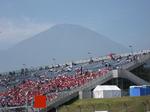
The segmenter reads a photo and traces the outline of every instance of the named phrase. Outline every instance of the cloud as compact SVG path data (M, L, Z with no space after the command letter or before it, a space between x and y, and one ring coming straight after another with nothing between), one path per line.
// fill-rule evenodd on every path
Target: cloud
M6 49L23 40L31 37L49 28L55 24L46 23L42 23L35 21L34 21L31 19L27 17L23 17L23 18L16 20L14 19L0 18L0 49Z

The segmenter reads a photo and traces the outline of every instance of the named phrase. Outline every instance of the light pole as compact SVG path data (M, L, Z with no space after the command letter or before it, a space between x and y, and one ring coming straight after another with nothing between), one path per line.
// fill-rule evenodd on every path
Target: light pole
M56 64L56 60L57 59L53 58L52 59L54 63L55 66Z
M23 64L24 74L25 77L25 70L26 64Z
M90 61L92 58L91 54L93 53L89 52L88 53Z
M133 56L133 46L131 45L129 45L130 51L131 49L131 53Z

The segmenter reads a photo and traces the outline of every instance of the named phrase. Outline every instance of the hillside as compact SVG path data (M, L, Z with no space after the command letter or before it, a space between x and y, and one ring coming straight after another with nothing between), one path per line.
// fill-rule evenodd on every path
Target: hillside
M128 49L104 36L99 34L96 32L84 27L78 25L66 24L60 24L53 27L30 38L19 43L13 47L2 53L0 53L0 71L7 71L10 69L14 69L24 67L21 65L26 64L27 67L42 65L47 65L54 64L53 60L51 59L55 58L56 59L56 63L63 63L67 61L77 60L80 59L87 58L89 57L88 52L91 52L90 56L99 56L110 53L111 52L126 52L129 50Z
M73 103L69 105L65 105L59 108L59 112L92 112L94 110L100 111L104 110L108 110L112 112L145 112L145 107L147 106L144 106L145 104L150 107L150 96L144 96L140 97L124 97L120 98L98 99L92 99L78 100ZM79 111L80 110L82 111Z

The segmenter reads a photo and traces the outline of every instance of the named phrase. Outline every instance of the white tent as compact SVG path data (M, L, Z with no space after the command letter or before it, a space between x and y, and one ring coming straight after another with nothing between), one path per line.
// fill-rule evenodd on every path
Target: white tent
M121 89L119 88L115 85L97 85L95 89L93 91L93 97L96 98L110 98L117 97L121 97Z

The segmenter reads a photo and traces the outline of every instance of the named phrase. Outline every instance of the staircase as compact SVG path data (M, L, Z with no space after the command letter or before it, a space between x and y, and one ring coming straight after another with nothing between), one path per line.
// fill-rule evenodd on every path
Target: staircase
M129 80L137 85L149 85L150 83L142 79L130 72L126 70L123 69L118 71L119 73L118 72L119 77L128 79Z

